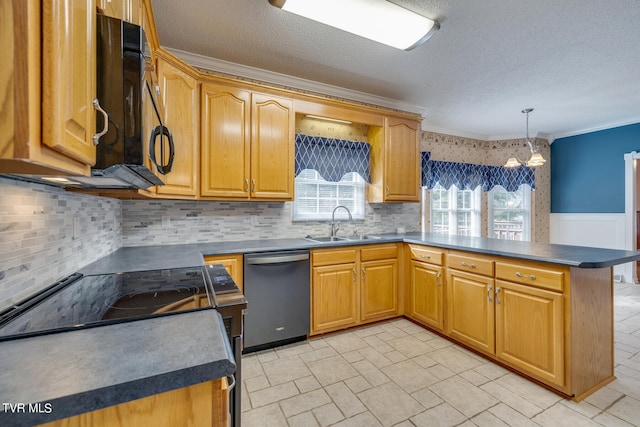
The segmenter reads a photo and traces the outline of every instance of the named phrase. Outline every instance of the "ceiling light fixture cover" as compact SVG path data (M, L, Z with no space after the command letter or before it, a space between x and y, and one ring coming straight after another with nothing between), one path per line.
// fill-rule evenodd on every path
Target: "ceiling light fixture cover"
M269 0L270 4L281 9L355 34L403 50L410 50L420 45L430 38L440 27L438 23L385 0Z
M520 161L517 157L510 157L504 166L505 167L516 167L520 166L535 167L544 165L546 161L542 155L531 141L529 137L529 113L533 111L533 108L527 108L520 111L526 114L526 142L530 150L531 154L530 159L525 162Z

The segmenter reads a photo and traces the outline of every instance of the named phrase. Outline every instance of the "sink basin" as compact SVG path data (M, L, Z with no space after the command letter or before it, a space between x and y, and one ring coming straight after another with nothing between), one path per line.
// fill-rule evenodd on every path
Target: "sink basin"
M343 239L353 241L372 240L376 239L380 239L380 237L369 235L364 234L360 235L353 235L347 236Z
M317 237L306 236L308 237L305 237L305 240L317 243L325 243L348 240L342 237L333 237L329 236Z
M341 237L336 236L334 237L328 236L318 237L306 236L304 240L310 241L316 243L326 243L344 241L360 241L376 239L380 239L380 237L362 234L363 235L352 235Z

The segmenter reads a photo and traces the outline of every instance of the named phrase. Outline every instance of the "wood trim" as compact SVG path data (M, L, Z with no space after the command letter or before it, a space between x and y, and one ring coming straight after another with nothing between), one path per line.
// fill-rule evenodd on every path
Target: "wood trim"
M569 360L571 375L571 391L574 396L584 396L588 391L610 382L614 376L614 363L613 268L587 269L571 268L570 328L571 356Z

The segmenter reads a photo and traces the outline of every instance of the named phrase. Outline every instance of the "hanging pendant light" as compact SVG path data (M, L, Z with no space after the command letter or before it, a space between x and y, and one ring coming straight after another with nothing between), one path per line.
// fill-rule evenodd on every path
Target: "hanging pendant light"
M542 166L546 161L543 157L541 153L539 153L536 146L531 141L529 137L529 113L533 111L533 108L526 108L521 111L526 114L526 142L530 150L531 154L530 159L525 162L521 161L515 156L508 159L507 163L503 166L509 168L521 166L533 167Z

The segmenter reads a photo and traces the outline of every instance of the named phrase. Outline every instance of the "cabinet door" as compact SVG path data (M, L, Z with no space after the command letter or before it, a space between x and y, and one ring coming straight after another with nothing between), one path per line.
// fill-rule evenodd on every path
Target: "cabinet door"
M249 195L250 151L250 113L251 97L250 92L232 87L210 83L202 83L202 99L201 182L200 194L204 196L226 198L238 198L247 199Z
M225 268L242 293L243 287L243 255L239 254L237 255L229 255L207 256L203 257L206 264L222 264Z
M415 261L411 261L410 304L410 316L415 319L441 331L445 330L444 329L443 286L442 268L422 262Z
M349 327L358 323L358 273L355 262L333 266L314 267L312 271L312 333L325 332Z
M493 278L458 271L450 269L447 272L447 314L446 333L453 338L488 354L494 354L495 349L493 288L494 282Z
M199 89L197 79L183 70L188 68L187 64L172 63L159 56L158 61L158 78L165 111L164 116L164 125L168 127L174 137L175 155L172 171L164 176L165 185L157 187L157 194L185 196L195 196L197 176L199 143Z
M44 0L42 4L43 45L42 58L42 110L42 139L45 144L53 149L85 164L94 165L96 160L96 150L93 141L96 118L93 101L96 97L96 5L95 0L82 1L60 0L62 1Z
M496 356L503 362L537 378L555 385L564 386L564 367L563 298L562 294L503 281L497 281L495 294L496 328Z
M419 201L420 177L419 144L420 134L420 122L388 118L385 146L384 201Z
M251 148L251 197L261 199L293 200L294 176L294 151L295 147L294 134L295 117L292 100L258 93L253 93L252 98L252 110L251 115L252 125Z
M377 320L383 318L396 316L398 313L398 306L397 265L397 259L390 259L386 260L362 262L361 267L361 321Z

